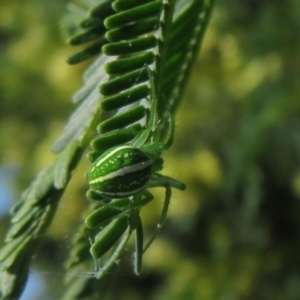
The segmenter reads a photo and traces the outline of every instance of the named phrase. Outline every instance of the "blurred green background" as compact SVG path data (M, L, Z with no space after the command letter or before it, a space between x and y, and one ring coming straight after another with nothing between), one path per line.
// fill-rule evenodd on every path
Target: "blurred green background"
M165 173L186 183L188 187L185 192L174 191L168 219L162 232L144 257L143 274L139 277L133 276L131 249L126 252L120 272L111 276L104 299L207 300L247 299L294 300L300 299L300 86L300 1L225 0L217 2L202 48L177 116L176 140L174 146L165 156ZM65 58L75 50L65 45L60 24L66 9L67 0L0 0L0 238L0 246L9 225L8 207L13 205L38 171L53 159L50 146L62 131L65 122L74 108L69 99L81 83L80 76L87 65L72 67L65 65ZM33 261L31 280L31 295L21 299L59 299L64 291L63 280L65 273L62 265L70 246L70 241L83 217L87 202L84 195L87 187L83 175L89 168L88 160L84 158L60 204L54 223L42 240ZM163 201L158 191L157 199L143 210L144 223L151 228L155 226Z

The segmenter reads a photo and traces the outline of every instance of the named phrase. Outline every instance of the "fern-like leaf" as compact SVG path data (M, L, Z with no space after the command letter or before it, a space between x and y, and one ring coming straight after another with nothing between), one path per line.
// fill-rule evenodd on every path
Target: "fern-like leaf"
M56 211L57 205L60 198L64 191L74 169L82 154L82 149L77 147L76 143L71 143L53 162L38 175L36 179L24 193L21 200L12 210L12 224L5 240L5 245L0 252L0 261L3 261L0 282L0 299L17 299L22 292L27 278L29 265L33 250L38 238L48 227L51 222Z

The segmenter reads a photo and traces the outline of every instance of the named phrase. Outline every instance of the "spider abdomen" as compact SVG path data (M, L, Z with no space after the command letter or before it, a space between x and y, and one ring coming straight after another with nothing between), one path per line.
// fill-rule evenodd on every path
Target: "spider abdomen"
M103 196L109 198L120 198L134 195L143 189L151 177L152 167L153 162L142 150L132 146L126 145L124 146L119 146L111 149L102 154L95 162L91 170L88 172L87 177L91 189Z

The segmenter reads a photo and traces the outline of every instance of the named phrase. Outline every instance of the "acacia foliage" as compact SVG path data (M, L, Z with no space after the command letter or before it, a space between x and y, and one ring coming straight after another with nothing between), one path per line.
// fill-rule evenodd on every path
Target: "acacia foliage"
M300 43L297 37L300 19L300 8L296 1L227 1L218 3L209 31L178 117L178 132L173 156L168 154L168 159L173 166L170 171L190 186L183 197L172 199L171 218L160 241L153 245L153 251L145 259L146 277L125 279L123 275L119 290L109 288L110 297L135 294L154 299L221 299L226 296L232 299L297 299L300 294L298 282L299 278L299 185L299 88L297 82L299 75L299 54ZM61 129L66 113L70 108L65 100L79 80L74 69L67 69L60 63L68 50L62 50L56 29L58 5L63 1L32 1L16 5L16 1L10 1L1 7L1 33L2 50L0 75L1 153L2 162L18 164L24 167L18 181L23 188L48 157L47 151L37 151L31 146L36 144L39 149L47 148ZM64 245L64 237L71 232L84 204L82 182L72 188L72 197L65 199L62 210L67 211L72 206L72 213L65 214L61 211L47 239L40 245L58 254L55 259L59 259L66 254L56 245ZM59 262L51 260L43 250L34 263L40 268L49 271L54 262L58 271ZM43 39L34 39L38 32L43 32ZM0 229L8 222L2 216ZM149 225L155 224L149 212ZM35 163L29 163L31 157L35 157ZM18 51L22 45L27 51ZM17 16L13 22L9 15ZM23 95L30 95L30 101Z

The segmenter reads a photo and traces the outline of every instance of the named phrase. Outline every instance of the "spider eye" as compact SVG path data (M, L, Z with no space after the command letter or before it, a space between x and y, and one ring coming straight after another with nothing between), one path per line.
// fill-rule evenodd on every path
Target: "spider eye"
M126 145L127 146L119 146L111 149L101 155L95 162L92 168L87 175L87 179L92 190L107 198L121 198L131 196L142 190L148 182L151 176L153 162L144 152L134 147Z

